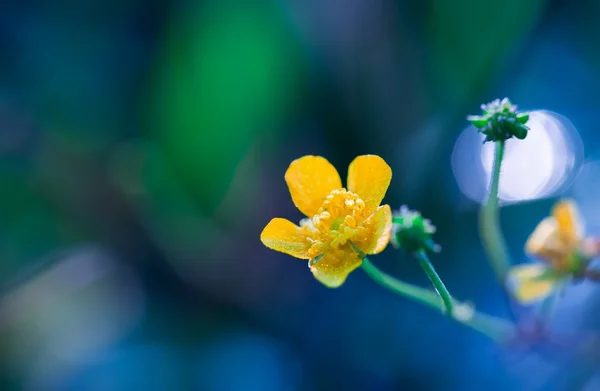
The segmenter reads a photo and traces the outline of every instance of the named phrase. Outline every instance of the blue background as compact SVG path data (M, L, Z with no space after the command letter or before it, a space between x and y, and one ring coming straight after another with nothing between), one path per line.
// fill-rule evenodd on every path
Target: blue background
M427 308L390 294L357 270L339 290L329 290L315 281L303 262L267 249L259 242L259 233L272 217L302 218L291 202L283 177L289 162L305 154L325 155L345 177L350 160L365 153L383 156L395 174L385 200L395 209L404 204L423 212L439 228L435 238L444 251L431 260L454 295L493 315L508 317L505 299L484 256L477 229L478 204L460 191L451 162L456 141L467 125L465 115L478 113L480 104L506 95L523 109L547 109L565 116L585 147L568 183L539 200L513 203L500 210L508 244L516 262L528 261L521 251L527 237L559 196L581 196L594 211L596 170L578 184L579 163L596 161L600 145L597 129L600 103L600 3L596 1L377 0L25 1L0 3L0 388L8 390L381 390L510 390L596 389L598 357L576 355L579 346L588 346L598 325L595 284L587 281L569 288L559 300L550 327L561 331L559 342L501 346ZM428 286L415 261L390 248L372 260L384 270L413 283ZM518 315L526 320L532 311L521 307Z

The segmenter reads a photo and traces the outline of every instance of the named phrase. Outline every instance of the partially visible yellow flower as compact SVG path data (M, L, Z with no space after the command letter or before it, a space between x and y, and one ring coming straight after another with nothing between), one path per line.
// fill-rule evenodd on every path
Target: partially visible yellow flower
M570 200L564 200L559 202L553 207L551 215L542 220L530 236L525 246L525 250L528 255L537 257L544 262L521 265L512 268L509 274L509 282L517 299L523 303L531 303L547 297L551 292L569 277L581 278L591 259L598 254L597 239L586 239L582 218L575 203Z
M268 248L285 253L297 258L310 260L309 267L315 278L328 287L334 288L342 285L350 273L361 265L362 260L352 244L366 254L375 254L381 252L389 243L392 226L392 214L389 205L380 206L391 180L392 173L390 168L382 158L372 155L358 156L349 166L347 189L343 188L338 172L325 158L318 156L305 156L292 162L286 172L285 177L293 202L300 211L307 216L298 226L286 219L273 218L261 233L261 240Z

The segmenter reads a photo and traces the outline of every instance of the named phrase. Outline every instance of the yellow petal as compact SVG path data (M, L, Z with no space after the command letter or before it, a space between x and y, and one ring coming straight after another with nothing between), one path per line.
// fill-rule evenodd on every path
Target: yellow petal
M391 169L381 157L374 155L359 156L349 165L348 180L348 190L352 191L360 196L370 210L374 210L379 206L385 195L390 183L392 175Z
M312 217L318 210L322 206L323 200L331 191L342 187L341 180L337 171L325 158L318 156L312 156L310 155L294 160L290 165L286 172L285 177L292 199L297 208L308 217Z
M273 218L261 233L261 242L267 247L273 250L285 253L294 257L302 259L309 259L308 252L310 244L301 228L286 219L280 218Z
M551 247L555 247L557 243L558 227L556 220L552 217L547 217L538 224L534 231L529 237L526 243L525 248L526 253L530 255L539 255L544 254L547 249Z
M326 252L321 259L313 264L309 263L309 267L315 278L324 285L330 288L336 288L342 285L350 273L361 265L362 261L359 257L357 253L348 246L347 251L341 250L331 250Z
M584 235L583 228L583 223L576 205L574 201L568 200L564 200L559 202L553 207L552 214L556 221L561 239L570 245L577 243Z
M356 243L358 247L367 254L377 254L384 250L390 239L392 227L392 213L389 205L383 205L378 208L363 224L366 230L364 242Z
M542 264L528 264L513 267L509 272L508 279L508 284L516 299L523 304L532 304L548 296L556 287L558 282L557 278L552 276L544 277L548 270L546 266Z

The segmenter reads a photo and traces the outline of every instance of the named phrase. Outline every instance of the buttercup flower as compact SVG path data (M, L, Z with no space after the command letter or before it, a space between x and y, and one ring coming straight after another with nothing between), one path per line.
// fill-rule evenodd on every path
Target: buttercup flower
M525 248L527 254L539 258L544 262L517 266L511 269L509 276L509 282L517 299L523 303L531 303L544 298L569 278L582 279L591 259L597 255L599 248L597 238L586 238L582 221L576 205L572 200L559 201L553 208L551 216L542 220L528 239Z
M392 214L389 205L380 206L391 180L392 173L390 168L382 158L372 155L358 156L349 166L347 189L343 188L338 172L325 158L318 156L305 156L292 162L284 175L294 204L307 218L301 220L299 226L284 218L273 218L261 233L261 240L268 248L285 253L297 258L309 260L309 268L317 280L329 287L334 288L342 285L350 273L361 265L362 259L353 245L366 254L375 254L381 252L389 243L392 224Z

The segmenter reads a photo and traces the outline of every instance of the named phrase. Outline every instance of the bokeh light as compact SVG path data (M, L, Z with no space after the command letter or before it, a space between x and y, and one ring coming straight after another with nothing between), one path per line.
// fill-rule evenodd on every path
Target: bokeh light
M600 94L599 1L503 0L426 1L362 0L148 1L28 2L7 0L0 7L0 223L0 391L230 390L347 391L529 389L557 373L562 380L581 366L542 351L532 357L527 346L515 348L533 360L519 373L505 357L505 349L434 311L384 290L357 270L340 289L330 290L317 283L304 262L264 248L259 233L274 216L299 221L302 217L289 196L284 177L289 162L306 154L326 156L346 178L348 163L361 153L382 155L394 172L384 203L396 210L405 203L433 220L443 252L431 258L454 297L473 303L479 311L509 318L504 292L495 282L479 241L476 211L489 183L493 150L472 128L460 133L467 114L473 114L482 102L507 96L517 105L553 110L532 112L528 139L508 141L500 188L501 202L519 204L502 211L502 225L513 260L526 262L522 249L528 234L549 211L556 197L572 196L579 202L590 233L600 234L600 164L597 116ZM594 293L600 285L590 282L568 288L551 326L570 326L572 331L600 330ZM431 286L416 261L389 248L372 259L383 270L419 286Z
M50 265L43 265L47 269L16 287L0 301L0 333L12 336L10 342L4 345L4 349L11 352L12 359L3 369L27 372L31 378L45 384L60 376L118 342L134 329L144 315L145 301L137 277L130 269L119 263L106 251L89 246L69 251L45 260Z
M525 140L510 140L506 141L499 188L499 197L502 202L509 203L545 198L549 197L566 188L572 181L583 160L584 153L581 138L571 122L559 114L543 110L530 112L530 118L527 124L530 129ZM482 143L484 136L476 132L475 128L469 126L460 135L455 145L451 160L454 174L461 192L474 201L482 202L489 186L493 165L495 147L493 143Z

